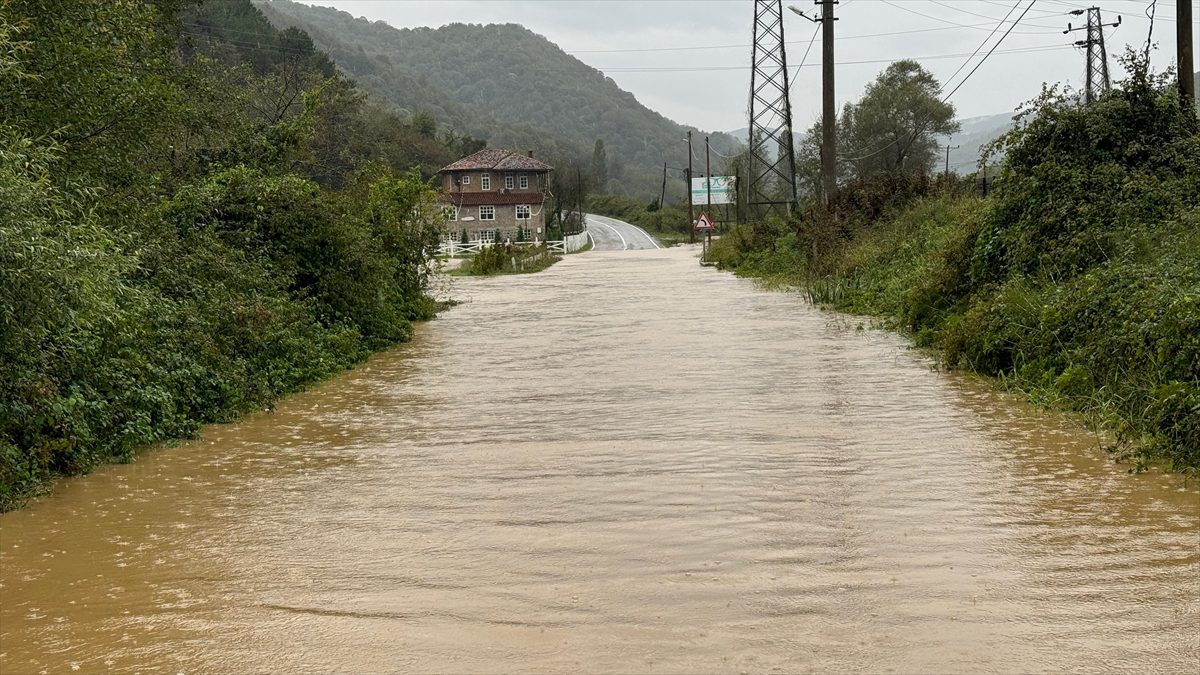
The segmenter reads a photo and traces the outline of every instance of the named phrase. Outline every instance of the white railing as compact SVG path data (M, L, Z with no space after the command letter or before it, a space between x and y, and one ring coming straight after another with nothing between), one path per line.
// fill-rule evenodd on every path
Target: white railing
M508 243L520 246L535 246L544 244L549 251L561 254L573 253L585 247L588 242L588 235L586 231L567 236L563 240L547 241L543 242L539 241L513 242ZM439 246L437 256L458 257L474 255L482 251L486 247L494 246L497 242L491 241L474 241L463 243L453 240L443 240Z

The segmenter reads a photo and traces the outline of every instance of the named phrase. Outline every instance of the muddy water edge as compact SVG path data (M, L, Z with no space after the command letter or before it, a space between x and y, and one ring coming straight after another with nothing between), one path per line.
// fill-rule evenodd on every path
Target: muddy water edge
M621 672L969 671L1196 671L1200 663L1200 491L1173 475L1129 475L1070 421L1032 410L971 379L935 371L899 337L808 307L798 295L761 291L746 281L697 266L692 249L573 255L540 275L456 280L456 295L467 302L420 328L414 342L239 423L208 428L202 438L73 480L23 510L0 516L0 672L470 672L575 670Z

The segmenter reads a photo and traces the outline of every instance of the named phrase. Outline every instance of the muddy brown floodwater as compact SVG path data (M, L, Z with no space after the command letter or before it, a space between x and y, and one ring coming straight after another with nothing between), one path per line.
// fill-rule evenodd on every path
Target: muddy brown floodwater
M1200 493L1173 475L1130 475L1067 420L1031 410L970 379L937 372L898 337L807 306L798 295L758 290L752 283L697 266L693 250L672 250L575 255L540 275L458 281L456 294L467 302L419 329L415 341L241 423L207 428L202 438L61 484L52 495L0 519L0 672L137 672L149 673L583 671L635 672L956 671L1143 671L1195 673L1200 662Z

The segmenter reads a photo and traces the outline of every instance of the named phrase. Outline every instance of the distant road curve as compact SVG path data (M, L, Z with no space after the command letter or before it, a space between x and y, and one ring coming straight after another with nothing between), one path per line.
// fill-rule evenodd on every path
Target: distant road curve
M606 251L619 250L648 250L661 248L655 240L639 227L617 219L591 214L584 214L588 230L594 243L594 250Z

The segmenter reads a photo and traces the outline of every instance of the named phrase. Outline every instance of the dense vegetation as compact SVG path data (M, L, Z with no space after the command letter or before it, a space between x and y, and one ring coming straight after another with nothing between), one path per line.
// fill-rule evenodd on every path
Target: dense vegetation
M536 246L507 243L503 243L485 248L478 253L468 258L462 266L450 273L455 276L490 276L508 274L534 273L544 270L561 260L560 256L549 250L544 244Z
M1171 79L1150 75L1143 59L1130 60L1131 77L1096 104L1085 107L1056 89L1045 92L1020 118L1017 128L999 142L1006 152L994 192L986 200L913 173L881 173L845 185L828 211L812 207L796 222L741 229L719 243L716 252L723 265L745 273L805 287L813 300L851 311L888 316L914 334L917 343L936 349L947 363L998 377L1048 403L1083 412L1104 425L1143 461L1163 461L1183 472L1200 470L1200 138L1195 117L1181 105Z
M426 113L460 134L486 135L496 146L535 150L555 166L568 162L589 168L597 191L649 199L658 195L664 161L676 166L687 158L680 142L688 129L648 109L601 72L568 55L551 42L519 25L452 24L438 28L397 29L380 22L371 22L334 9L280 1L260 4L275 25L300 27L366 90L416 114ZM730 135L714 134L711 141L720 153L731 154L739 145ZM684 185L677 175L672 175L669 194L683 194ZM606 164L594 165L601 153Z
M419 172L448 161L461 150L432 131L369 102L299 30L278 31L246 0L199 4L182 0L10 0L0 4L0 246L0 510L13 508L53 476L83 472L104 461L125 459L145 444L191 434L203 423L229 419L354 363L373 351L409 337L412 321L430 317L435 308L426 291L437 230L430 190Z

